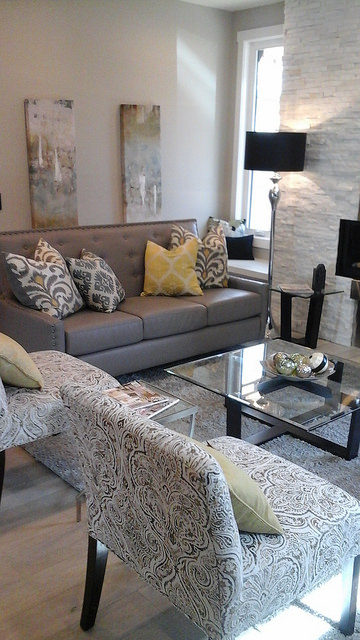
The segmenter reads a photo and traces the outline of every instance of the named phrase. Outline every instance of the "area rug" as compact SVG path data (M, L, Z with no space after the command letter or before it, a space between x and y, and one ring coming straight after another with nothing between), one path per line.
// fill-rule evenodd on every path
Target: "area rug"
M119 381L124 381L136 378L140 378L165 390L169 393L181 398L198 407L195 420L194 438L202 441L222 435L226 435L226 411L222 397L184 380L168 374L161 368L152 368L136 376L123 376ZM266 443L262 447L299 465L340 486L360 500L360 457L348 462L289 435L284 435ZM328 426L319 429L315 432L342 445L346 444L350 418L346 417L333 422ZM263 428L257 421L245 417L242 422L242 438L248 437ZM173 429L187 433L188 425L186 421L174 423Z
M148 382L171 394L183 399L197 407L195 422L194 438L203 441L226 434L226 411L223 397L172 375L167 374L162 367L145 370L137 374L119 377L119 381L124 382L134 379L140 379ZM333 483L340 486L360 500L360 456L348 462L289 435L283 435L263 445L264 449L281 456L315 473ZM72 444L67 436L59 435L29 444L24 447L28 452L77 489L82 490L82 481ZM328 426L318 429L317 433L345 445L348 432L350 417L336 420ZM246 437L259 431L259 422L245 417L242 423L242 437ZM186 435L189 431L189 421L185 419L173 422L169 427Z

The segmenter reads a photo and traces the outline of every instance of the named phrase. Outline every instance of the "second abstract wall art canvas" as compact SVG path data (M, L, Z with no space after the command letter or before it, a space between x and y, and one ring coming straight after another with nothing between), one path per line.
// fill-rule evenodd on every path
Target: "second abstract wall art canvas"
M160 127L160 106L133 105L121 104L120 110L121 148L122 180L123 208L124 217L127 222L139 222L149 220L161 219L162 200L161 181Z

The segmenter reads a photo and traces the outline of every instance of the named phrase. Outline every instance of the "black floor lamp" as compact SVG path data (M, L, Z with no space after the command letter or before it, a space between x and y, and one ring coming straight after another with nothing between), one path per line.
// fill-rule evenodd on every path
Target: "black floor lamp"
M267 328L272 329L271 306L271 293L273 270L275 219L276 209L281 195L279 186L280 176L278 171L302 171L304 167L306 139L306 133L290 132L253 132L247 131L246 135L244 168L253 171L275 171L271 179L273 186L269 192L269 198L271 205L271 215L268 281L269 286L267 316Z

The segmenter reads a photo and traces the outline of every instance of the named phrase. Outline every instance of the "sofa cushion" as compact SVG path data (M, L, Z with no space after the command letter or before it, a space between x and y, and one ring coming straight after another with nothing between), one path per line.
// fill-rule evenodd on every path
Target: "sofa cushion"
M79 310L83 305L83 301L66 267L57 263L30 259L18 254L6 253L5 258L6 271L11 288L16 298L24 305L47 313L53 317L61 319Z
M184 333L205 327L207 322L207 315L206 308L198 304L192 304L193 297L170 298L165 296L157 296L156 298L152 297L139 297L127 298L121 305L121 310L129 314L133 314L142 320L143 325L144 339L151 339Z
M115 348L139 342L143 339L143 325L142 320L134 315L131 315L118 310L113 313L94 313L94 311L89 309L85 309L80 312L65 319L64 324L66 352L74 356L82 355L94 352L94 345L96 345L96 352Z
M172 296L195 295L202 295L195 271L195 267L198 247L195 237L176 248L169 250L151 241L147 242L145 254L145 265L144 284L142 296Z
M20 344L5 334L0 333L0 373L1 379L5 384L18 387L31 388L42 388L44 384L43 378L38 368L30 356Z
M181 246L191 239L196 238L198 243L198 251L196 265L195 269L199 283L202 288L226 287L228 282L227 261L227 253L225 237L221 225L208 232L202 240L196 236L190 231L175 223L172 228L169 249L172 249Z
M67 265L79 291L87 306L96 311L108 313L115 311L118 305L125 298L125 291L114 273L108 264L100 257L90 252L83 249L81 253L81 258L66 258Z
M207 310L207 322L208 326L232 322L252 317L261 314L261 296L254 292L237 289L227 288L217 289L204 290L204 294L201 298L197 297L192 298L192 303L204 306Z

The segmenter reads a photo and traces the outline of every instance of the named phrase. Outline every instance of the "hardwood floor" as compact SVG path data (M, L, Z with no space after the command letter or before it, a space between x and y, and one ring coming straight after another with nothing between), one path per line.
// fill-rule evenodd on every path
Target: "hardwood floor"
M205 635L167 603L169 602L139 579L136 574L110 553L101 602L95 627L85 634L79 626L83 592L87 547L87 531L85 509L81 523L76 522L75 501L76 491L18 447L7 452L3 497L0 512L0 557L1 579L0 614L0 638L7 640L69 640L90 638L96 640L205 640ZM319 341L318 349L328 353L360 362L360 349L348 348Z
M7 640L68 640L89 638L100 640L204 640L205 636L161 596L144 582L110 552L100 606L95 626L92 631L85 633L80 629L79 624L83 593L87 548L87 531L85 506L81 523L76 523L75 498L77 493L73 488L51 472L20 448L7 451L4 489L0 515L0 556L1 578L0 615L0 638Z

